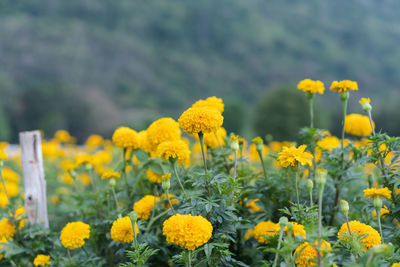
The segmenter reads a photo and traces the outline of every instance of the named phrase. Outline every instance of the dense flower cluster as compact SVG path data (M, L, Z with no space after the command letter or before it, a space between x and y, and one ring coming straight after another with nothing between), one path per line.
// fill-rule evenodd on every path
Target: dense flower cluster
M369 136L372 132L370 121L368 117L360 114L350 114L346 116L345 123L345 132L356 136L361 136L361 137L365 136ZM373 124L375 128L375 124L373 123Z
M348 80L344 80L340 81L333 81L331 85L330 90L341 93L344 92L346 92L350 90L358 90L358 86L357 82Z
M383 197L381 198L391 199L391 194L392 192L386 187L384 188L373 188L365 189L364 192L364 197L367 197L373 199L377 197Z
M366 250L370 249L375 246L381 244L381 237L377 231L375 229L368 225L362 223L358 221L350 221L349 224L351 232L360 235L366 235L362 240ZM348 227L346 223L344 223L341 227L338 233L338 238L340 239L344 239L347 237L344 235L348 233Z
M138 133L134 130L128 127L118 127L120 128L116 129L112 137L112 140L114 144L118 147L124 148L127 149L135 149L139 147L140 146L139 141Z
M222 125L223 121L223 117L217 109L209 107L193 107L186 110L181 116L178 121L180 126L182 130L192 135L196 135L200 132L204 134L212 132L216 132Z
M111 237L115 242L119 242L128 243L133 241L135 236L137 235L139 230L137 225L135 222L135 235L133 232L133 228L131 219L127 216L125 216L114 221L111 228Z
M317 266L316 261L318 254L318 253L315 247L318 247L318 240L317 242L316 240L315 245L311 245L309 242L305 242L298 247L295 251L294 254L295 262L297 267L302 267ZM321 245L322 255L331 250L331 244L325 240L321 240Z
M167 242L175 244L184 248L188 250L194 250L200 246L208 242L212 235L213 227L209 221L201 216L192 216L191 214L185 215L177 214L172 216L163 223L163 233L166 237Z
M87 224L79 221L77 222L71 222L66 225L62 230L61 232L60 239L61 243L64 247L72 250L83 246L85 243L85 239L88 239L90 236L90 226Z
M209 107L217 109L220 113L223 113L224 109L224 104L222 99L214 96L208 98L204 100L199 100L192 105L192 107L196 108L197 107Z
M179 125L174 119L167 117L166 118L162 118L155 121L150 125L146 131L147 133L147 139L152 149L152 150L156 150L159 145L166 141L179 140L181 135L181 131Z
M148 219L150 215L152 210L155 206L160 200L160 198L152 195L147 195L138 201L134 203L133 209L136 213L137 212L139 219L146 220Z
M162 143L158 146L156 154L161 158L165 160L176 159L179 164L188 164L190 161L190 155L191 153L187 144L187 143L181 140L175 140L171 141L167 141Z
M292 166L292 167L296 166L300 163L302 165L308 165L312 166L312 160L313 156L311 153L303 151L306 149L306 145L302 145L297 148L293 146L291 147L283 147L281 152L279 154L278 161L281 166L284 167Z
M50 256L41 254L38 254L35 258L33 263L35 267L36 266L44 266L51 265L50 258Z
M322 94L324 93L324 89L325 89L323 82L319 81L320 80L315 81L310 79L306 79L301 81L300 81L297 86L298 90L301 90L308 93L313 94L317 93Z

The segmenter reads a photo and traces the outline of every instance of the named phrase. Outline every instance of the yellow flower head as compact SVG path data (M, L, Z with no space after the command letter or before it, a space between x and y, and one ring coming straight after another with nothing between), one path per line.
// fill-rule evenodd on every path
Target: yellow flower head
M304 226L295 222L290 222L287 224L291 224L293 226L292 229L292 234L295 236L303 236L301 237L306 238L306 231L304 230ZM289 230L287 226L285 226L284 231L287 235Z
M162 175L155 172L150 169L149 168L146 172L146 178L150 181L154 183L161 183L162 181Z
M98 135L90 135L86 141L85 145L90 149L94 149L94 148L102 146L104 143L104 138L102 136Z
M245 206L249 208L251 212L256 212L263 211L263 209L261 207L257 206L256 202L260 200L257 198L258 199L254 199L246 203ZM248 198L244 199L247 200L247 199Z
M331 91L340 92L338 93L346 92L350 90L358 90L358 86L357 82L348 80L343 80L339 82L337 81L333 81L330 88Z
M65 226L64 227L61 232L60 239L61 242L64 247L72 250L81 247L85 244L85 239L88 239L90 236L90 227L88 224L78 221L76 222L71 222L69 223Z
M59 144L57 140L52 140L48 142L42 142L42 149L43 157L51 159L53 159L64 156L65 155L65 151L61 149Z
M262 144L263 144L263 139L259 136L258 136L253 139L252 140L253 143L257 145Z
M73 138L69 133L68 131L64 130L58 130L54 135L54 137L57 141L65 143L68 143L72 141L73 139Z
M75 165L77 169L78 168L87 164L88 164L92 165L93 161L93 157L89 154L85 153L80 153L82 154L79 154L74 157L75 161Z
M390 190L386 187L382 188L372 188L366 189L362 192L364 192L364 197L367 197L373 199L377 197L385 198L387 199L391 199L391 190Z
M139 148L148 153L151 153L153 150L153 148L148 137L147 129L146 131L142 131L138 132L139 146Z
M14 235L16 231L16 226L10 223L9 219L7 218L3 218L0 222L0 239L4 238L9 239L11 239Z
M317 146L324 149L331 150L335 148L341 147L340 146L340 139L335 136L327 136L321 139L321 140L317 142Z
M268 244L270 242L264 237L267 236L271 236L278 235L280 230L280 226L279 223L274 223L270 221L262 221L257 224L248 234L253 237L260 243Z
M4 192L0 192L0 207L3 208L9 203L8 199L5 193Z
M356 136L369 136L372 132L370 121L368 116L366 116L359 114L350 114L346 116L345 123L345 132ZM375 128L375 125L373 121L373 125Z
M116 242L130 243L134 240L134 236L137 236L139 230L137 225L135 222L135 235L134 235L133 231L132 223L131 219L127 216L125 216L114 221L111 228L111 238Z
M172 205L178 204L179 202L176 198L176 196L172 194L168 194L168 196L170 200ZM167 198L165 194L164 193L159 197L162 199L166 201L167 201ZM169 208L170 206L170 204L168 203L166 203L165 208Z
M3 177L5 180L6 181L17 183L19 182L19 175L11 169L9 168L4 168L2 173Z
M400 262L396 263L394 263L390 266L393 267L400 267Z
M160 198L152 195L147 195L138 201L134 203L133 210L138 213L138 218L142 220L148 220L152 210L160 200Z
M170 180L171 176L171 173L167 173L161 176L162 181L163 180Z
M224 104L222 99L214 96L213 97L209 97L205 100L199 100L192 105L192 107L211 107L216 109L221 113L223 113L224 109Z
M26 221L28 221L22 218L26 215L24 214L26 214L25 209L24 207L20 207L16 209L15 212L14 216L17 221L19 221L19 229L23 228L26 224Z
M359 100L359 104L362 105L368 103L369 105L371 101L370 98L362 98Z
M101 179L105 179L120 178L120 173L118 172L116 172L112 170L108 170L108 171L103 172L101 176Z
M175 140L171 141L167 141L160 144L157 149L156 154L161 158L165 160L176 159L179 164L187 164L190 160L190 155L191 153L187 144L187 143L181 140Z
M318 256L317 249L316 251L315 247L318 247L318 241L316 241L314 246L307 242L305 242L298 247L295 251L294 254L295 262L297 267L303 267L316 266L316 260ZM322 255L331 250L331 244L324 240L321 240L321 245Z
M5 149L0 149L0 161L3 160L9 159L8 158L8 156L4 150Z
M358 235L366 235L362 240L364 247L364 251L370 249L376 245L382 244L381 243L381 237L377 231L375 229L368 225L362 223L358 221L350 221L349 223L350 229L352 233L356 233ZM344 235L348 233L348 227L346 223L344 223L341 227L338 233L338 238L340 239L344 239L347 237Z
M115 146L123 148L128 149L136 149L140 146L139 141L138 133L134 130L128 127L118 127L120 128L116 129L112 137L112 140Z
M181 128L186 132L192 135L196 135L200 132L204 134L217 131L219 127L221 127L223 123L223 117L220 112L216 109L211 107L193 107L186 110L181 116L178 121Z
M155 121L149 126L147 130L147 139L152 148L152 150L156 150L159 145L164 142L167 141L179 140L181 135L181 131L177 122L173 118L165 117L167 118L162 118Z
M70 160L63 160L61 163L61 169L62 169L66 172L72 171L73 170L77 167L75 163Z
M325 86L324 88L324 83L318 80L316 81L310 79L307 79L300 81L297 86L298 90L301 90L308 93L313 94L318 93L322 95L324 92Z
M381 208L380 213L380 217L383 218L385 217L385 215L390 213L390 211L386 206L385 204L385 206ZM376 218L377 214L376 209L374 209L371 214L371 215L373 218L373 220L377 220L377 216Z
M213 228L210 222L206 219L201 216L192 216L191 214L185 215L177 214L172 216L163 223L163 233L166 237L166 242L175 244L188 250L194 250L200 246L208 242L212 235Z
M225 143L224 138L227 134L226 130L222 127L220 127L216 132L216 134L211 132L209 133L204 134L204 142L205 146L215 149L214 148L221 146L219 145L225 145Z
M35 258L33 263L35 267L36 266L44 266L51 265L50 258L50 256L41 254L38 254Z
M6 182L5 185L5 187L9 197L11 198L17 196L19 192L19 187L17 183L13 182ZM0 185L0 193L5 193L4 186L1 182Z
M297 166L299 162L302 165L308 165L312 166L312 162L313 156L311 153L303 151L306 149L306 145L302 145L297 148L295 146L289 147L283 147L281 152L279 152L278 162L279 162L282 167L295 166Z

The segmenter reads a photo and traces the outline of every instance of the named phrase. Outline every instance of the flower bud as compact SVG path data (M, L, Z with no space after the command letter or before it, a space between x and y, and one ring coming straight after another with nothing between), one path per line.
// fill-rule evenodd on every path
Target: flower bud
M285 227L288 223L288 218L284 216L279 219L279 223L281 227Z
M262 138L258 136L259 137L257 137L252 140L253 142L256 146L256 150L260 153L260 152L262 153L264 146Z
M138 215L137 212L133 211L129 213L129 216L133 224L136 223L137 219L138 219Z
M90 163L86 163L85 165L85 169L88 171L91 171L93 168L91 164Z
M313 187L313 181L311 179L307 179L307 187L310 192L312 191Z
M318 168L316 171L315 179L316 183L320 186L322 185L322 186L326 184L327 176L327 171L326 169Z
M109 184L111 187L115 187L116 185L116 180L113 178L109 180Z
M339 93L340 99L343 101L347 101L349 97L349 92L347 91L345 92L343 92Z
M361 98L359 102L359 103L364 111L367 112L372 110L372 107L370 103L370 99L368 98Z
M374 203L373 201L375 209L380 209L382 206L382 199L379 197L375 197L374 199Z
M340 200L340 208L342 212L346 217L348 216L349 206L348 202L344 200Z
M376 254L382 254L386 253L389 249L389 246L385 244L379 244L381 245L377 245L373 247L373 253Z
M170 179L162 179L162 187L165 192L168 192L170 188Z
M230 145L231 149L235 151L236 153L239 149L239 137L236 135L232 135L230 138Z
M3 160L0 160L0 167L1 169L4 165L4 164Z

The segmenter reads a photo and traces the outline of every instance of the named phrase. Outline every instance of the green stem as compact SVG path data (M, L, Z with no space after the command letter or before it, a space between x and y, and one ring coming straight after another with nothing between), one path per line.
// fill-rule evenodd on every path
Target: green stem
M205 154L204 143L203 133L201 132L198 133L198 134L201 147L202 152L203 162L204 166L205 174L207 174L207 166Z
M342 162L343 161L344 151L344 146L345 130L345 122L347 111L347 106L348 100L346 99L347 100L342 100L343 119L343 123L341 139L342 158Z
M187 267L191 267L192 266L191 261L191 252L189 249L186 254L186 265Z
M158 215L154 217L153 216L149 222L148 226L146 228L145 232L148 232L150 229L153 223L158 219L166 214L171 210L169 209L166 210Z
M382 230L381 221L381 215L380 217L381 208L377 208L376 210L377 214L378 222L379 229L382 240L382 244L384 244L384 238Z
M72 261L71 254L69 249L67 249L67 255L70 263L72 266Z
M176 212L173 207L172 203L170 199L168 190L166 190L165 193L167 200L174 214L176 214Z
M121 172L121 176L123 176L123 179L125 183L127 192L128 198L130 198L130 192L129 185L126 172L126 156L127 150L125 147L123 150L123 166Z
M284 227L282 225L280 228L280 232L278 241L277 250L279 250L280 249L282 240ZM277 251L275 254L275 258L273 263L273 267L276 267L278 261L279 255L279 254Z
M233 203L234 195L235 191L235 187L237 172L237 153L238 155L237 151L235 151L234 156L234 167L233 180L233 184L234 182L230 198L230 204L232 207Z
M261 161L261 164L262 166L265 179L267 179L267 174L263 158L262 151L257 151Z
M178 183L180 186L185 197L186 197L186 192L184 188L182 183L181 182L180 178L178 174L177 167L177 163L176 159L172 159L174 160L171 160L172 168L173 166L174 175L176 176Z
M112 193L115 203L117 211L119 207L118 206L118 201L115 190L114 186L112 186Z
M368 115L370 123L371 128L374 136L375 134L376 136L375 129L375 128L373 124L371 111L369 109L368 111Z
M322 203L323 197L324 185L319 185L319 189L318 208L318 260L319 266L323 266L321 254L321 244L322 226Z
M297 203L298 211L300 214L300 203L299 198L298 183L298 172L296 168L295 173L296 171L295 176L296 176L295 181L295 187L296 193Z
M310 128L314 128L314 111L313 104L314 94L312 94L312 95L308 97L310 116Z
M313 200L312 191L311 189L309 193L310 195L310 209L313 205Z

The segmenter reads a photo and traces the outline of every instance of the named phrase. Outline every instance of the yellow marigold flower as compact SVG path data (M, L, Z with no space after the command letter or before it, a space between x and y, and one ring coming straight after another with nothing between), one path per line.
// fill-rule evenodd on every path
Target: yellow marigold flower
M5 246L2 244L7 244L8 242L9 241L5 238L3 237L1 238L0 236L0 248L2 248ZM0 260L2 260L3 256L4 255L0 253Z
M9 168L4 168L2 174L5 181L9 181L11 182L18 183L19 181L19 175L11 169Z
M61 149L59 144L56 140L52 140L52 141L42 143L42 151L43 157L51 159L53 159L64 156L66 152Z
M7 154L4 150L5 149L0 149L0 161L3 160L4 160L8 159L8 155Z
M225 145L225 143L224 138L227 134L226 130L222 127L221 127L217 129L216 134L212 132L204 134L204 142L205 146L209 147L214 149L215 148L219 147L221 144L221 146Z
M103 172L101 178L101 179L105 179L120 178L120 173L118 172L116 172L112 170L108 170L108 171Z
M263 143L263 139L259 136L258 136L254 138L253 137L252 142L257 145L258 144L262 144Z
M175 205L179 203L179 202L176 198L176 196L172 194L168 194L169 197L172 205ZM167 201L167 198L165 194L164 193L159 197L162 199L166 201ZM169 208L170 207L169 203L166 203L165 208Z
M267 236L271 236L278 235L280 230L280 226L279 223L274 223L270 221L264 221L258 223L249 234L253 237L260 243L268 244L270 242L264 237Z
M382 244L381 243L381 237L377 231L375 229L368 225L362 223L358 221L350 221L349 223L350 229L352 233L356 233L358 235L366 235L362 240L364 247L364 251L370 249L376 245ZM341 239L346 239L345 234L349 233L348 232L348 227L346 223L344 223L341 227L338 233L338 238Z
M88 224L78 221L76 222L71 222L66 225L62 230L61 232L60 239L61 242L64 247L72 250L81 247L85 244L85 239L88 239L90 236L90 227Z
M164 142L167 141L179 140L181 135L181 131L177 122L173 119L169 117L165 117L167 118L162 118L155 121L149 126L147 130L147 135L148 141L153 149L151 150L156 150L159 145Z
M11 198L17 196L19 192L19 187L17 183L13 182L5 182L5 187L9 197ZM5 193L4 187L3 183L0 183L0 193Z
M224 109L224 104L222 99L214 96L208 98L204 100L199 100L192 105L192 107L196 108L197 107L211 107L216 109L221 113L223 113Z
M331 150L337 148L341 146L341 142L340 139L335 136L327 136L321 139L321 140L317 142L317 146L324 149Z
M104 138L102 136L98 135L92 135L90 136L89 136L85 143L86 146L90 149L91 149L102 146L104 143Z
M206 219L201 216L192 216L191 214L185 215L177 214L172 216L163 223L163 233L166 237L166 242L175 244L188 250L194 250L200 246L208 242L212 235L213 228L210 222Z
M253 229L248 229L245 234L244 237L244 238L246 241L250 239L250 238L254 236L253 233Z
M217 131L219 127L221 127L223 123L223 117L217 109L209 107L199 107L193 108L193 107L186 110L181 116L178 121L181 128L186 132L192 135L196 135L200 132L204 134Z
M0 191L0 207L3 208L9 203L8 199L5 193Z
M160 198L152 195L147 195L138 201L134 203L133 210L138 213L138 218L142 220L148 220L152 210L160 200Z
M161 179L164 180L170 180L171 176L171 173L167 173L163 175L162 175Z
M165 160L176 159L179 164L185 164L189 162L191 153L188 146L184 141L180 140L174 140L172 141L167 141L162 143L158 146L156 154L161 158Z
M393 192L386 187L382 188L372 188L366 189L362 192L364 192L364 197L368 197L372 199L377 198L375 197L380 197L388 199L391 199L391 193Z
M302 90L303 91L311 94L318 93L322 95L324 92L325 86L324 88L324 83L318 80L315 81L310 79L307 79L300 81L297 86L298 90Z
M73 185L74 184L74 180L71 176L70 174L66 173L64 174L63 174L61 178L63 182L64 183L69 185Z
M394 263L390 266L393 267L400 267L400 262L396 263Z
M19 229L23 228L26 224L27 220L23 219L23 218L25 215L26 214L25 209L24 207L20 207L15 210L15 214L14 216L17 221L19 221Z
M89 164L93 165L92 164L93 159L92 156L86 153L81 153L83 154L76 155L74 159L75 159L75 166L78 168L84 165Z
M38 254L35 258L33 263L35 267L36 266L44 266L51 265L50 258L50 256L41 254Z
M8 218L3 218L0 222L0 239L2 238L11 239L14 235L16 231L16 226L10 223Z
M112 161L112 157L111 152L102 150L95 153L92 157L92 164L95 166L103 164L107 164L111 162Z
M345 132L356 136L369 136L372 132L372 130L369 118L370 117L359 114L350 114L346 116L345 123ZM373 125L375 128L375 125L373 121Z
M303 236L301 237L306 238L306 231L304 230L304 226L295 222L290 222L287 224L292 224L293 228L292 229L292 233L295 237L297 235L299 236ZM287 226L285 226L284 231L287 234L289 230Z
M281 152L279 152L278 162L279 162L282 167L295 166L297 166L299 162L302 165L308 165L312 166L312 160L313 156L311 153L303 151L305 150L307 146L306 145L302 145L297 148L295 146L289 147L283 147Z
M111 228L111 238L116 242L130 243L134 240L134 236L138 234L139 230L137 225L135 222L135 235L134 235L133 231L132 222L129 216L125 216L114 221Z
M70 160L63 160L61 163L60 167L66 172L68 172L74 170L76 167L75 163Z
M258 199L254 199L244 205L249 208L251 212L256 212L263 211L263 209L261 207L257 206L256 202L260 200L257 198ZM246 201L247 199L248 198L243 199Z
M112 137L112 140L115 146L123 148L128 149L136 149L140 146L139 140L138 133L134 130L128 127L118 127L120 128L116 129Z
M146 172L146 178L150 181L154 183L161 183L162 181L162 175L155 172L150 169L149 168Z
M58 130L54 135L54 137L57 141L65 143L69 143L73 138L72 137L69 133L68 131L64 130Z
M295 262L297 267L302 267L317 266L316 262L318 255L317 251L314 247L318 247L318 241L316 241L314 246L307 242L302 243L295 251L294 254ZM331 246L330 243L324 240L321 240L321 250L322 255L331 250Z
M80 174L78 175L79 179L80 180L82 184L87 185L89 185L91 183L91 179L89 175L85 173Z
M337 81L333 81L331 85L330 90L341 93L344 92L346 92L350 90L358 90L358 86L357 82L348 80L343 80L339 82Z
M385 215L390 213L390 211L387 207L386 204L385 206L381 208L380 213L380 217L383 218L385 217ZM375 209L374 209L371 214L371 215L373 218L373 220L377 220L377 213Z
M0 150L5 150L9 145L9 143L7 142L0 142Z
M366 103L370 104L371 101L370 98L362 98L359 100L359 104L362 105Z
M54 195L51 197L51 201L55 204L58 204L60 200L58 196Z
M138 132L139 145L139 149L141 149L146 152L149 153L150 153L154 150L152 146L148 137L147 129L146 131L142 131Z

